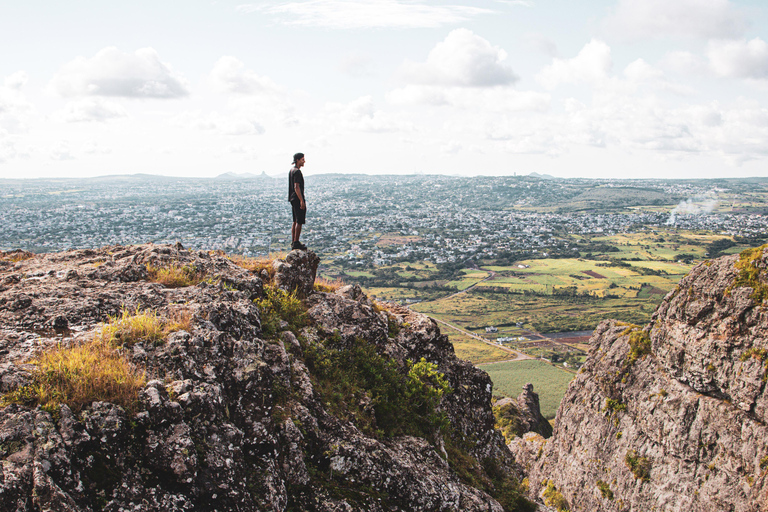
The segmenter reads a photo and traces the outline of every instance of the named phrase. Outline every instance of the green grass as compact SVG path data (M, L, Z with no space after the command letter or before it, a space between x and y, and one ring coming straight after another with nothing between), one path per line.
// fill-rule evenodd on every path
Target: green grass
M514 355L479 341L446 326L441 324L440 327L441 333L447 335L454 348L457 357L471 362L474 364L479 364L512 359Z
M556 368L544 362L533 360L517 361L479 365L477 366L488 373L494 383L494 394L513 397L517 397L526 383L532 383L535 391L539 396L542 415L548 419L553 419L570 382L574 375L568 372Z

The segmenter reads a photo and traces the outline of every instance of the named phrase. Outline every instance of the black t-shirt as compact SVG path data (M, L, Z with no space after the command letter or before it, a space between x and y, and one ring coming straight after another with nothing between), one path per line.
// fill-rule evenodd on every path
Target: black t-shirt
M292 202L295 201L300 201L296 194L294 184L298 184L302 197L306 202L306 198L304 190L304 180L303 175L300 169L293 167L289 173L289 195L288 200Z

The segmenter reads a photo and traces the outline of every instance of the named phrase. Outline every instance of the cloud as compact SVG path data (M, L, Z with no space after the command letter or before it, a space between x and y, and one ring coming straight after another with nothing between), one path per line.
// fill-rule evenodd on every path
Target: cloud
M345 58L340 64L338 68L341 72L349 76L360 78L361 77L370 77L376 75L373 69L374 59L368 55L354 54Z
M605 81L612 66L611 53L610 47L606 43L593 39L584 46L577 56L571 59L554 59L552 64L544 68L535 78L547 89L553 89L562 83L590 83L595 84Z
M244 4L237 7L238 11L246 13L259 12L276 16L282 24L291 25L340 29L401 28L434 28L449 24L464 22L479 15L493 13L488 9L456 5L430 5L418 1L396 0L367 0L363 2L356 0L310 0L302 2L266 2L259 4Z
M480 110L492 112L512 112L529 111L544 112L550 109L551 99L549 94L530 91L520 91L507 87L502 87L478 89L474 88L409 85L402 88L394 89L387 94L387 101L394 105L417 105L450 106L470 110Z
M216 63L210 75L212 81L215 89L220 92L241 94L245 95L266 94L273 94L281 92L280 87L267 77L263 77L251 70L245 68L245 64L233 56L223 56Z
M760 38L755 38L749 41L745 40L737 41L716 41L710 42L707 54L713 70L717 75L724 77L754 79L764 80L768 79L768 44Z
M108 96L138 98L177 98L187 96L189 92L186 80L172 71L168 64L162 62L158 53L153 48L142 48L133 53L124 53L113 47L106 47L91 58L79 57L64 65L54 77L50 86L63 97L84 96Z
M258 122L248 117L238 114L229 116L221 115L215 112L208 115L203 115L200 111L193 112L187 111L176 116L170 120L170 125L186 128L192 128L205 131L209 130L227 136L261 135L266 132L265 127Z
M9 138L4 137L2 131L0 131L0 164L14 160L30 157L30 153L29 149L23 148L18 145L17 142Z
M110 120L128 117L127 111L119 104L102 99L103 98L85 98L73 101L67 103L62 110L54 114L53 117L57 121L69 123L82 122L105 122Z
M19 71L10 75L3 80L4 87L10 90L20 91L27 82L28 78L27 73L23 71Z
M709 63L698 55L685 51L675 51L667 53L660 61L659 64L668 71L689 76L694 75L698 75L702 76L711 74Z
M0 132L4 131L8 133L20 133L26 130L26 123L28 115L32 112L33 108L26 98L22 90L28 79L26 72L20 71L5 77L0 88Z
M472 87L482 87L511 84L519 79L505 62L507 55L503 49L493 46L485 39L464 28L460 28L452 31L432 49L424 63L405 62L400 69L400 75L407 83L429 85Z
M326 112L330 119L330 126L339 126L348 130L375 133L393 132L412 129L410 123L402 122L380 110L376 110L371 96L363 96L347 104L331 103L326 103Z
M81 148L81 152L86 154L97 155L104 154L108 154L112 152L112 148L105 147L93 140L88 140L83 143Z
M523 36L523 38L529 47L534 48L535 50L553 58L559 56L557 45L551 38L545 35L537 33L530 33Z
M625 40L649 39L673 36L680 36L700 38L729 38L741 36L747 26L744 15L728 0L619 0L615 12L604 21L604 26L609 33Z
M67 140L57 142L51 147L50 154L50 158L54 160L60 161L71 160L75 159L72 153L70 145Z

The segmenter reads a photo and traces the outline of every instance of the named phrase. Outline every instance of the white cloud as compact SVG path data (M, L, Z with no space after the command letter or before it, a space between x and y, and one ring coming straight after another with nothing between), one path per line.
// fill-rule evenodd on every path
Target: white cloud
M585 83L598 84L606 80L612 64L610 47L604 42L593 39L583 47L577 56L571 59L554 59L552 64L544 68L535 78L547 89L553 89L562 83Z
M0 131L0 164L14 160L30 157L30 153L29 149L23 148L18 145L17 142L9 138L4 137L2 131Z
M674 36L682 36L704 38L726 38L737 37L742 34L746 26L744 15L728 0L620 0L614 14L604 21L608 32L624 40L634 40Z
M223 56L216 63L210 75L215 89L220 92L229 93L235 93L247 95L262 94L272 94L281 92L280 87L267 77L260 76L252 70L246 69L244 63L232 56Z
M631 63L625 68L624 73L626 78L634 82L642 82L662 79L664 75L662 71L650 65L643 59L637 59Z
M702 76L711 74L710 67L707 61L698 56L686 51L674 51L668 53L660 60L659 64L668 71L689 76Z
M511 112L530 111L545 112L550 108L551 98L549 94L530 91L520 91L507 87L501 87L478 89L473 88L409 85L402 88L394 89L387 94L387 100L394 105L415 105L450 106L470 110L480 110L492 112Z
M353 54L345 58L340 64L338 68L344 74L354 77L371 77L375 75L373 67L374 61L371 56L359 54Z
M7 76L0 87L0 132L15 133L20 133L26 131L27 119L33 109L32 105L28 102L22 90L28 79L25 72L21 71Z
M27 82L28 78L26 72L22 71L18 71L6 77L3 82L4 83L4 87L11 90L20 91Z
M448 24L454 24L466 21L476 16L494 12L487 9L456 5L429 5L420 1L396 0L367 0L363 2L356 0L310 0L302 2L273 2L258 4L244 4L237 7L238 12L260 12L277 16L282 24L337 29L395 28L434 28Z
M93 140L89 140L84 142L81 148L81 152L87 154L95 155L106 154L110 154L113 150L111 148L103 146L97 142Z
M71 160L75 159L72 153L71 147L68 141L65 140L56 142L50 149L50 158L58 161Z
M54 114L53 118L58 121L70 123L79 122L102 122L127 117L128 113L122 105L102 99L103 98L84 98L67 103L62 110Z
M407 130L412 128L409 123L403 122L380 110L376 110L373 100L371 96L363 96L347 104L333 103L327 103L325 108L329 119L329 125L342 127L348 130L372 133L380 133Z
M507 55L503 49L493 46L486 40L467 29L461 28L452 31L432 49L424 63L405 62L401 67L400 74L407 83L415 84L453 86L469 86L480 87L511 84L519 79L505 62Z
M52 80L51 87L63 97L82 96L109 96L143 98L177 98L189 95L187 83L183 77L173 72L169 65L161 61L159 54L153 48L142 48L133 53L124 53L113 47L106 47L91 58L79 57L64 65Z
M231 115L221 115L215 112L207 115L205 115L198 111L193 112L187 111L176 116L169 121L171 125L184 128L192 128L205 131L207 130L214 131L222 135L233 136L256 135L263 135L266 131L265 127L260 123L248 117L239 114Z
M768 43L759 38L755 38L749 41L744 40L736 41L716 41L710 42L707 54L713 70L717 75L725 77L768 80Z

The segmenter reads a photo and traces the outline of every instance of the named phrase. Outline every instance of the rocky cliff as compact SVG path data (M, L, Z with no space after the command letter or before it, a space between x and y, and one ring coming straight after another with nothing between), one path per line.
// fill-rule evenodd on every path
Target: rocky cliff
M313 286L318 260L312 252L292 251L285 260L257 268L237 264L225 255L150 244L40 255L19 252L0 254L0 392L4 395L0 416L0 510L217 511L317 510L322 511L499 511L531 508L522 497L511 455L494 424L488 375L458 358L433 320L405 309L382 309L354 286L318 292ZM137 392L119 394L132 382ZM82 348L98 355L88 360Z
M589 359L570 385L558 411L553 437L547 440L531 432L509 445L529 476L531 496L539 496L561 511L768 511L768 395L766 391L768 352L768 312L766 308L768 251L765 247L699 264L667 295L647 326L639 327L608 320L600 324L592 338Z

